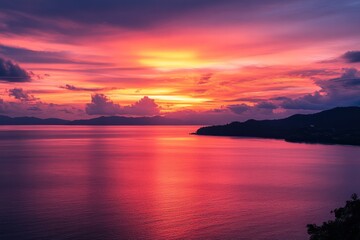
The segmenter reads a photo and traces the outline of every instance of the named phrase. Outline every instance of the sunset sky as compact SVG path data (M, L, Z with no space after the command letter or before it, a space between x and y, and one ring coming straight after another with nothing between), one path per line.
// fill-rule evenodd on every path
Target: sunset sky
M57 117L67 119L91 118L104 115L139 116L150 116L159 115L208 123L223 123L236 120L281 118L296 113L309 113L338 106L360 105L360 0L352 0L157 0L0 0L0 115L15 116Z

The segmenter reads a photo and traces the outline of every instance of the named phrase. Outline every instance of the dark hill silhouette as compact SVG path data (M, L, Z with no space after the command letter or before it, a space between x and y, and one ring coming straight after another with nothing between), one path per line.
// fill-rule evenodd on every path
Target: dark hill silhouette
M297 114L284 119L272 120L263 120L259 121L255 120L249 120L245 122L235 122L225 125L203 127L197 130L195 134L200 135L227 136L238 136L251 137L268 138L283 139L287 141L296 142L321 143L340 144L360 145L360 107L339 107L329 110L323 111L318 113L305 115Z
M1 116L0 114L0 125L182 125L197 124L194 122L187 122L177 119L168 118L159 116L151 117L124 117L118 116L100 117L91 119L75 120L72 121L68 120L59 119L55 118L43 119L32 117L15 117Z
M68 123L71 121L61 119L53 118L43 119L32 117L19 117L13 118L5 116L1 116L0 114L0 125L63 125Z

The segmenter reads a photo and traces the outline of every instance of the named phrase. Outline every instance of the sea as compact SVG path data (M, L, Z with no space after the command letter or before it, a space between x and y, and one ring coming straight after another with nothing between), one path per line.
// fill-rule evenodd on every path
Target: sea
M0 126L0 240L74 239L79 240L104 239L217 239L264 240L301 240L308 239L306 224L320 223L335 218L329 211L344 205L353 193L360 193L360 147L352 146L294 143L278 140L251 138L204 136L191 135L200 126Z

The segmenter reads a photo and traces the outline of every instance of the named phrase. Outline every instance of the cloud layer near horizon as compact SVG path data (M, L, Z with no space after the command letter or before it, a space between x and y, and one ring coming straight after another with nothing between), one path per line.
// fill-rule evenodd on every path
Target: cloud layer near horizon
M103 94L95 94L91 96L91 103L87 104L85 109L87 114L92 115L120 115L143 116L152 116L160 114L160 107L156 104L154 100L146 96L136 102L132 104L127 106L123 106L123 107L118 104L116 104Z

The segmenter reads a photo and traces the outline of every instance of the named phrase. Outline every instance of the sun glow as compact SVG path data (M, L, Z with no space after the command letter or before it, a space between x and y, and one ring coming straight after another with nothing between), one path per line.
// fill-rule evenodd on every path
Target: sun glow
M212 100L211 99L205 98L194 98L189 96L175 95L153 95L152 98L160 100L177 102L182 103L202 103L208 101Z
M207 102L212 101L212 99L203 97L199 98L200 97L194 97L177 93L176 93L175 89L171 88L150 88L138 89L133 88L129 89L122 89L116 90L107 95L113 100L118 103L125 104L130 104L140 99L144 96L147 96L155 100L158 104L162 106L164 110L168 108L167 105L171 105L171 109L172 108L195 107L199 105L202 105Z
M200 59L198 55L194 52L188 51L181 52L177 51L149 51L145 52L139 53L140 57L139 63L143 65L155 68L162 71L168 71L180 69L188 69L203 68L212 66L214 63L204 60Z

